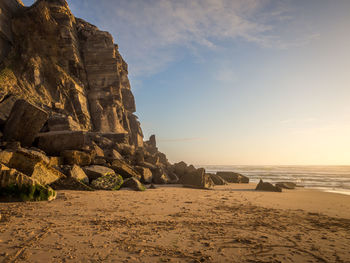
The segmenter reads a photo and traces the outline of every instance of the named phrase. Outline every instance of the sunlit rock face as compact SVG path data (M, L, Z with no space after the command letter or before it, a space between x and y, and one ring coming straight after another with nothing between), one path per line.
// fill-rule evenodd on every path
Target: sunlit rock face
M13 42L12 32L11 27L11 21L12 17L23 5L22 3L16 0L1 0L0 3L0 63L8 53Z
M57 113L63 120L67 115L75 124L74 129L107 133L124 133L129 135L129 144L137 146L143 146L143 137L139 122L134 114L136 108L128 77L128 67L118 51L118 47L109 33L102 31L81 19L75 18L65 0L38 0L30 7L26 8L15 0L1 0L0 48L3 52L0 56L2 63L0 75L0 102L15 98L22 98L47 111L52 118L57 118ZM55 125L55 131L61 127L70 127L70 125Z

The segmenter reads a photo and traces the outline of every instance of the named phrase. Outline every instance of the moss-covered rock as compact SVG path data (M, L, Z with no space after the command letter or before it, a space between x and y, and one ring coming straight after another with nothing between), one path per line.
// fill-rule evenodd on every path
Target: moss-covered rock
M23 201L50 201L56 198L56 193L51 187L41 185L39 182L14 169L11 169L1 164L0 179L0 195L7 198L12 199L19 199Z
M146 189L144 185L137 179L133 177L126 179L122 185L123 188L130 188L137 191L145 191Z
M103 190L119 190L119 189L123 183L123 179L122 176L113 174L112 175L108 175L100 177L92 182L91 185L94 189Z

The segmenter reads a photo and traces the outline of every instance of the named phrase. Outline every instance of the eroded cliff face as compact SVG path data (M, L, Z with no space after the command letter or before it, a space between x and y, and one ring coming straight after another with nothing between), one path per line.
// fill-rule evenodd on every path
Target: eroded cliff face
M9 53L2 61L0 76L0 99L1 103L7 102L9 108L17 98L22 98L47 111L51 115L45 131L76 130L94 131L105 133L123 133L129 135L129 144L139 147L143 145L143 137L139 122L134 114L136 110L135 103L128 78L128 66L119 53L118 48L110 34L99 29L81 19L75 18L65 0L38 0L32 7L25 8L16 1L5 0L5 2L12 3L12 12L6 11L10 15L2 16L2 24L9 25L6 35L11 36L11 43L4 52ZM2 110L2 115L6 115L6 110ZM0 116L4 119L9 116Z
M172 165L164 154L158 150L154 134L148 141L144 141L140 124L135 114L136 108L128 77L128 66L120 54L112 36L83 20L73 16L65 0L38 0L30 7L24 7L19 0L1 0L0 5L0 174L0 194L22 196L28 189L35 192L38 188L44 195L44 201L54 197L54 191L50 188L63 189L90 190L94 189L115 190L121 187L133 187L139 190L145 190L139 182L160 184L171 183L182 183L188 186L198 188L210 188L213 182L203 169L196 169L183 163ZM37 200L37 196L25 196L29 200Z

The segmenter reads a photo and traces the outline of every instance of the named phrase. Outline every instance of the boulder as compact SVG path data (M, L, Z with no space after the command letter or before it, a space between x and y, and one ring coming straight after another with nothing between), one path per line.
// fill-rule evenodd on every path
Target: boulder
M154 169L151 169L152 173L153 179L152 177L152 182L156 184L166 184L170 182L170 180L169 178L162 168L158 168Z
M38 141L38 147L44 151L49 155L58 156L62 151L69 150L82 150L86 149L87 145L90 145L90 140L86 132L82 131L56 131L58 132L53 132L41 133L37 135Z
M145 155L144 150L143 148L140 148L136 149L133 160L133 163L137 165L143 163L145 160Z
M6 124L5 123L6 121L10 115L11 111L13 107L13 106L17 100L16 97L10 95L2 100L0 104L0 125Z
M82 151L74 150L66 150L62 152L61 151L61 156L63 159L65 164L72 165L77 164L75 165L83 166L87 166L91 164L93 158L92 158L91 154Z
M279 187L283 189L294 189L298 186L295 183L291 182L278 182L275 184L277 188L278 187Z
M204 168L200 168L195 171L191 173L187 173L186 175L182 177L181 182L185 187L198 188L203 189L207 189L211 188L214 184L209 175L205 174L205 170Z
M227 182L219 176L215 174L208 174L215 185L227 185Z
M218 172L215 174L219 176L223 179L229 183L249 183L249 178L241 174L233 172L228 172L224 171L222 172Z
M59 180L50 185L53 189L58 190L70 190L89 191L93 191L93 189L83 182L72 177L68 177L60 179Z
M107 163L105 159L100 157L98 157L93 160L93 165L97 165L106 166Z
M84 183L85 184L89 184L89 179L88 177L82 168L77 165L73 165L69 171L68 173L69 177L73 178Z
M8 166L15 169L36 180L42 185L48 185L60 179L65 177L65 175L49 165L41 155L33 154L33 151L18 151L13 153L12 157L8 163Z
M101 190L119 190L123 183L123 179L120 175L110 174L112 175L107 175L100 177L93 181L92 181L91 185L94 189Z
M103 137L98 133L94 133L90 132L89 134L88 132L88 136L90 140L97 144L100 148L104 149L113 148L115 145L116 144L109 139L104 137Z
M120 160L115 160L111 163L111 167L116 173L121 175L124 179L127 178L133 177L138 179L139 180L141 179L141 175L136 171L128 164L124 161Z
M63 158L59 157L49 157L49 165L52 166L58 166L63 165Z
M90 182L99 178L100 177L110 175L115 175L115 171L107 167L103 166L95 165L91 165L93 166L88 166L83 168L84 171L88 177L90 181Z
M159 159L160 158L156 155L149 155L145 157L145 162L147 162L157 166L160 164Z
M145 191L146 189L141 183L139 180L133 177L126 179L123 183L121 187L124 188L130 188L137 191Z
M182 161L173 165L174 169L174 172L180 177L181 177L185 174L187 166L188 165L184 162Z
M14 169L11 169L3 165L0 165L0 195L9 198L18 198L24 201L50 201L56 198L56 193L51 187L41 185L38 181Z
M272 184L267 182L263 182L263 180L260 180L255 190L258 191L263 191L278 192L282 192L282 190L279 186L275 186Z
M20 142L16 141L6 141L8 142L4 142L4 147L8 150L12 150L14 151L22 149Z
M119 152L114 149L105 149L104 152L105 159L110 160L108 161L118 160L122 160L123 158L119 153Z
M48 127L49 131L78 131L81 129L79 124L75 121L73 119L71 116L69 116L61 114L55 114L49 118L48 121Z
M24 100L17 100L12 109L9 117L5 125L4 132L4 136L6 140L15 140L21 142L22 145L27 146L31 146L37 134L44 125L48 118L48 113Z
M125 158L131 158L129 157L134 156L136 150L135 147L128 144L124 144L125 143L121 144L117 144L116 146L116 150Z
M7 165L8 165L8 164L13 156L14 152L9 150L2 150L4 151L0 151L0 163Z
M144 183L151 183L152 181L152 173L150 169L148 168L143 167L139 166L136 166L135 169L141 176L141 182Z
M142 166L143 167L151 169L149 170L157 169L158 167L157 166L147 162L142 162L137 166Z
M198 170L192 165L188 165L190 166L186 167L185 172L185 174L191 174L196 172Z
M171 184L175 184L179 182L179 178L175 173L168 171L166 173L169 179L169 183Z
M95 154L95 158L96 157L104 158L105 156L105 154L103 150L93 141L92 141L90 146L91 152L92 150Z
M115 144L128 144L129 142L129 134L125 133L97 133L101 136L110 140Z

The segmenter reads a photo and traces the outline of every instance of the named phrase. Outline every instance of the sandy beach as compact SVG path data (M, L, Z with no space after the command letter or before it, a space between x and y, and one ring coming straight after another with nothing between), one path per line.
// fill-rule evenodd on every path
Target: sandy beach
M135 192L130 190L85 192L73 191L59 191L57 199L51 202L21 203L0 203L1 218L0 239L0 262L7 262L350 262L350 196L304 189L292 190L281 193L253 192L254 184L244 185L232 184L227 186L216 187L212 190L200 190L184 188L180 186L163 186L143 192Z

